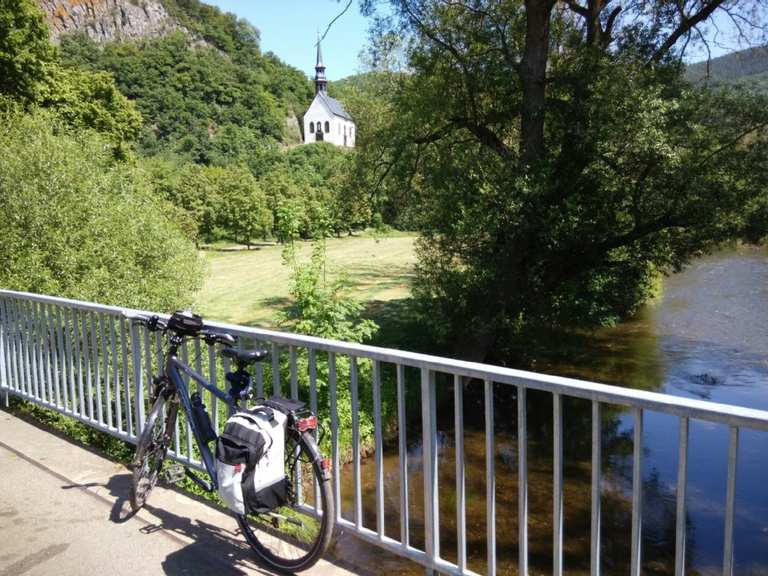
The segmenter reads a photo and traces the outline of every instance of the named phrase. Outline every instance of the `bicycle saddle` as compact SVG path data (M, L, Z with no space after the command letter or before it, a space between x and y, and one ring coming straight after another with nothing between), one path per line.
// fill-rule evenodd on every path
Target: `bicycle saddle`
M268 350L238 350L234 348L223 348L220 352L222 356L232 359L240 366L246 366L262 360L268 355Z

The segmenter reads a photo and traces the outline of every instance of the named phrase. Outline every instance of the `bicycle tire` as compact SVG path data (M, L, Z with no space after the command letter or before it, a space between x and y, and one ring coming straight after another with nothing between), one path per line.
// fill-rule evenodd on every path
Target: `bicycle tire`
M166 398L164 394L159 394L152 406L148 415L138 443L132 466L133 471L130 495L130 503L133 510L138 511L145 504L158 480L162 465L167 453L175 427L175 422L178 411L178 403ZM167 410L164 420L161 416L167 405Z
M282 572L295 572L304 570L315 564L322 556L330 545L335 523L335 514L330 477L322 470L322 456L311 432L305 432L298 435L298 445L300 449L299 462L304 462L303 471L313 470L313 479L309 484L314 487L315 507L322 513L317 516L311 510L307 510L307 505L302 506L296 502L296 490L293 496L294 501L277 510L284 515L288 509L307 516L309 522L310 515L320 525L316 535L311 542L302 542L302 534L283 534L273 526L268 528L263 520L264 515L236 515L239 526L246 540L263 564ZM275 541L305 552L294 558L282 556L274 551ZM302 461L302 455L307 459Z

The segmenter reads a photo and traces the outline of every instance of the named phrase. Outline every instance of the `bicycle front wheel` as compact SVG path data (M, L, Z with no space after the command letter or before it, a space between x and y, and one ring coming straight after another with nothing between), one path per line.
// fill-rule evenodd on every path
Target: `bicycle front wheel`
M144 506L159 477L164 460L171 442L178 410L178 403L172 398L167 400L163 393L159 394L146 418L145 425L138 442L135 456L132 464L133 474L130 498L131 507L135 511Z
M315 564L328 548L333 532L335 515L329 475L323 472L321 455L311 432L292 434L286 443L286 475L290 480L291 486L288 503L265 514L236 515L238 523L248 543L263 562L274 569L292 572L304 570Z

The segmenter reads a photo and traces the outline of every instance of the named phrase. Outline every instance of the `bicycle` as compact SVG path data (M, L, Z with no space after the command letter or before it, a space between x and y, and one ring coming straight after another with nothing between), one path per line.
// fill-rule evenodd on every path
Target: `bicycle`
M176 482L186 476L206 491L214 492L219 488L214 457L207 444L217 438L197 392L190 395L183 374L226 403L230 416L250 397L252 382L248 367L263 360L268 354L265 350L243 351L234 348L236 337L206 328L199 316L176 312L167 322L156 316L131 316L131 320L140 323L153 332L162 331L167 339L163 373L155 379L150 400L151 406L138 441L135 457L132 464L133 476L130 499L132 508L137 511L145 504L163 471L163 464L175 436L179 407L183 410L210 480L204 480L186 466L183 473L172 474L169 480ZM308 410L290 410L286 423L285 448L286 478L289 486L287 502L275 509L244 514L233 513L246 540L261 561L274 569L292 572L303 570L313 565L328 548L334 528L334 506L330 484L330 460L323 458L316 441L317 417ZM234 363L236 370L225 375L230 387L228 392L219 390L193 369L178 358L179 349L187 340L201 338L208 345L222 344L220 354ZM314 503L305 501L303 494L313 495ZM206 416L200 416L201 407Z

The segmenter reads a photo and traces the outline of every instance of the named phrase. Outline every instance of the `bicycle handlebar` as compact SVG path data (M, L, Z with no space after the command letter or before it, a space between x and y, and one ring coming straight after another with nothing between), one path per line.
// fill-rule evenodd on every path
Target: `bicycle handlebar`
M151 332L164 332L168 330L167 322L156 315L149 316L141 315L135 315L123 314L128 319L144 326ZM218 342L227 346L232 346L236 344L236 337L228 333L219 333L203 328L200 332L194 335L194 337L202 337L207 345L212 345Z

